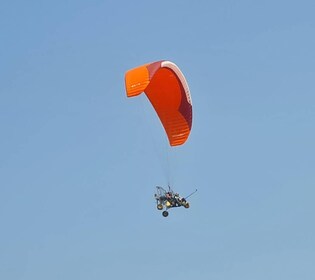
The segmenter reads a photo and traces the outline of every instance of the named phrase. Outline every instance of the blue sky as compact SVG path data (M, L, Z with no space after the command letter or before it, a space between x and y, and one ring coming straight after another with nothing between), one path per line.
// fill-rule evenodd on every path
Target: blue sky
M234 280L315 279L315 238L314 214L315 176L315 84L315 25L313 1L113 1L70 1L1 1L0 9L0 278L8 280L67 279L197 279ZM173 61L181 68L189 84L193 102L193 130L187 143L181 147L170 149L159 121L144 96L127 100L124 87L124 74L129 68L162 59ZM156 186L169 184L184 196L198 187L198 193L191 197L191 209L175 209L166 220L156 209L153 194Z

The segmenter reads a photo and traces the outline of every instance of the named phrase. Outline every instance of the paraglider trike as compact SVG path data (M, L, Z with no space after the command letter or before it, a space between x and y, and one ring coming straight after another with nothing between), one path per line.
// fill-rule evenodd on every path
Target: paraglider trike
M167 191L163 188L157 185L156 190L155 197L157 205L157 209L160 210L166 209L162 212L163 217L167 217L169 213L168 212L167 210L171 208L184 206L182 207L186 208L189 208L190 206L189 202L187 202L186 198L184 198L180 197L178 193L174 193L174 191L168 185L168 191ZM195 190L192 194L188 195L190 196L198 190Z

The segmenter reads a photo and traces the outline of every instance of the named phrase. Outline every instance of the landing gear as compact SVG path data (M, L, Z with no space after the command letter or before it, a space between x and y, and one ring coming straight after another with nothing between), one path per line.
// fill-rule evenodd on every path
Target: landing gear
M163 217L167 217L169 215L168 211L163 211L162 213Z
M157 209L159 210L163 210L163 205L161 204L157 204Z

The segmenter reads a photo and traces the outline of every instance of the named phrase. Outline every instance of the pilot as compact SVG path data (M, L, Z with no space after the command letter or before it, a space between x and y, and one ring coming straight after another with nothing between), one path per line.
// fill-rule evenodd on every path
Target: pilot
M170 192L167 192L165 196L167 200L171 200L172 196Z

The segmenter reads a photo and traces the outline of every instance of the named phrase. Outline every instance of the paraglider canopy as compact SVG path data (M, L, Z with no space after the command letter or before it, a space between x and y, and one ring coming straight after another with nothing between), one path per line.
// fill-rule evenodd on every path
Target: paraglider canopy
M171 146L176 146L184 144L188 138L192 127L192 103L189 88L186 79L176 64L169 61L158 61L137 67L126 72L125 77L125 84L127 97L134 97L144 92L148 98L156 112L164 128Z

